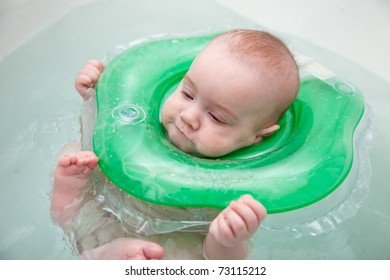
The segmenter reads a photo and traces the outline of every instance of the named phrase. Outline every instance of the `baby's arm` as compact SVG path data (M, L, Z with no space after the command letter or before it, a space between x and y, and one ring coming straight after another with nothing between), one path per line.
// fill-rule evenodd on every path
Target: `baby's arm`
M212 259L244 259L248 254L248 240L257 230L260 224L264 219L266 215L266 210L262 204L255 200L249 195L245 195L236 201L231 202L229 206L220 213L210 226L209 233L205 240L204 248L207 258Z
M75 85L76 89L83 98L85 100L89 98L91 94L88 90L90 88L94 87L96 84L99 78L105 67L105 66L102 62L95 60L90 60L85 63L85 64L76 77L75 81Z

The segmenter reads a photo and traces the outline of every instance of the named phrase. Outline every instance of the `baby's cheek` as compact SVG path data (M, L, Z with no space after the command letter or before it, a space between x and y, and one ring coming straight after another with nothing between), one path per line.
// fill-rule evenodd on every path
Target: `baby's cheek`
M161 119L164 126L168 123L173 121L174 119L174 115L176 110L172 103L167 100L163 106L161 113Z
M227 140L222 137L211 136L204 139L203 140L203 146L204 154L208 156L216 157L218 156L222 156L232 151L232 145L230 141L225 141Z

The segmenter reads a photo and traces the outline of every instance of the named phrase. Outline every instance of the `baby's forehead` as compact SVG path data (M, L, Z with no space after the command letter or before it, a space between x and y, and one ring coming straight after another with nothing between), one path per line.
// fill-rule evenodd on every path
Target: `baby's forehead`
M259 51L255 52L251 52L244 49L238 48L232 48L228 41L224 40L215 40L205 47L199 55L201 58L203 63L207 65L211 61L218 61L223 60L225 64L229 64L235 67L239 67L244 71L256 72L263 71L272 71L269 64L266 55Z

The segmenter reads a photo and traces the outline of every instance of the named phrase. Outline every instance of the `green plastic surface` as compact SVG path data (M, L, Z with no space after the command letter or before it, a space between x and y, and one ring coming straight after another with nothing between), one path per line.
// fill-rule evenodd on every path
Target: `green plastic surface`
M364 100L360 93L348 85L341 82L332 86L315 78L308 78L301 81L301 87L297 99L280 121L281 130L254 146L247 147L218 159L207 159L190 156L175 148L169 141L160 122L160 109L167 96L172 93L188 69L193 59L214 35L186 38L174 38L149 41L132 47L116 57L108 64L97 85L98 115L93 140L94 151L99 158L99 165L110 181L126 192L140 199L160 205L187 207L209 207L224 208L230 201L248 193L263 203L269 213L283 212L303 207L318 201L336 189L348 175L353 161L353 134L364 112Z

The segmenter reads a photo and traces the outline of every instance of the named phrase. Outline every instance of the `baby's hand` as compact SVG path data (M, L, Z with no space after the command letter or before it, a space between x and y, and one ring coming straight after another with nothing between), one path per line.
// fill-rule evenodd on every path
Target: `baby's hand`
M90 94L88 93L88 89L94 87L96 84L99 78L105 67L105 66L102 62L95 60L90 60L85 63L85 64L76 77L75 81L75 85L76 89L83 98L85 100L89 98Z
M235 246L241 242L249 239L257 230L260 224L264 219L266 215L266 210L262 204L255 200L249 195L244 195L236 201L231 202L229 206L222 211L212 223L209 230L209 234L219 243L224 246L227 247Z

